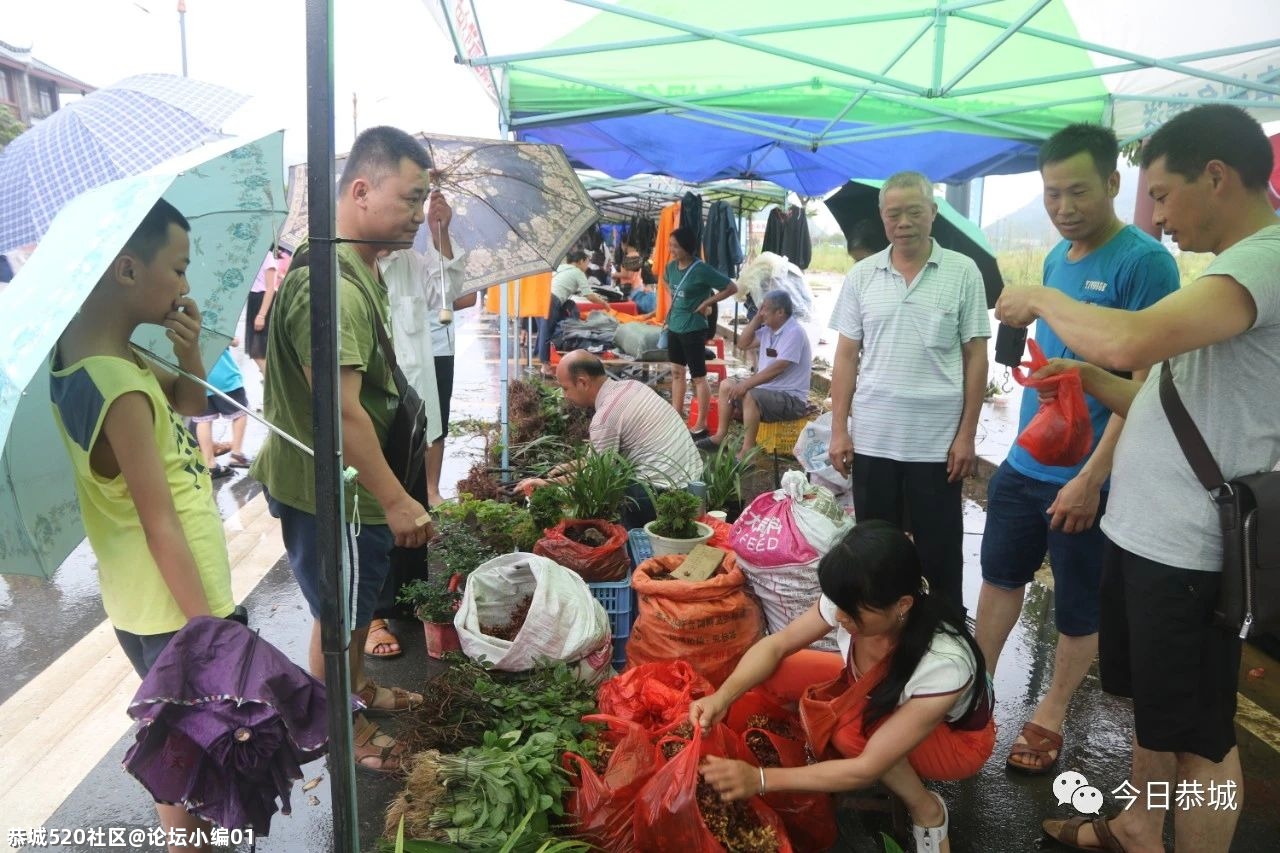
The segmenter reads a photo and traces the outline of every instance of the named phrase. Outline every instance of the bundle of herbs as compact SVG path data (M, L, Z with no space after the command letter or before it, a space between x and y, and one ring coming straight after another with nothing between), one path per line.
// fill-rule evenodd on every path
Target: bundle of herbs
M483 664L459 658L451 660L454 665L432 681L421 706L409 713L403 735L412 751L434 748L450 751L480 744L485 731L551 731L561 741L562 749L593 757L595 748L594 727L582 722L581 717L596 711L594 689L577 677L573 668L562 662L544 663L526 673L512 674L488 669Z
M457 502L440 504L435 511L438 526L454 532L452 537L438 537L437 549L447 552L454 547L453 540L468 537L495 556L514 552L531 550L539 535L528 509L498 500L465 499ZM460 545L459 549L479 547L474 544ZM474 569L478 562L465 571Z
M614 450L598 451L588 444L583 444L573 459L574 471L569 480L558 487L562 495L561 501L567 518L617 521L628 487L639 480L634 464Z
M560 746L555 732L537 731L525 738L520 730L503 733L486 732L480 745L467 748L451 756L432 750L412 756L407 786L387 810L385 829L387 836L396 835L402 823L407 837L450 842L465 850L496 851L508 844L516 833L526 836L535 847L551 833L551 816L563 816L562 799L570 780L559 764Z

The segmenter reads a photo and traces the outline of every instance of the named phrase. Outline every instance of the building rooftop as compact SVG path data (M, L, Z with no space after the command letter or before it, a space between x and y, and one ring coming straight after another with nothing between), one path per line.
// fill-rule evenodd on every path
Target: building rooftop
M0 40L0 65L27 70L31 73L56 83L60 92L81 94L94 91L96 87L75 78L33 57L31 48L18 47Z

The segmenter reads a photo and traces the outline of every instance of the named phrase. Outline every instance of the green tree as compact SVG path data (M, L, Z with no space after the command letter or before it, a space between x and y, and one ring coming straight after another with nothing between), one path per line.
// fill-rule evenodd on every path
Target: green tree
M0 107L0 149L1 149L24 131L25 127L8 108Z

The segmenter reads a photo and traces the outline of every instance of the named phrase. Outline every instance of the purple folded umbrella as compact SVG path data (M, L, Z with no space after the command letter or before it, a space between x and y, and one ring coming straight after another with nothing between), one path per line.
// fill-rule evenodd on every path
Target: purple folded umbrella
M328 744L325 690L323 684L289 660L282 652L236 621L197 616L178 632L153 666L130 704L129 715L141 722L136 741L125 757L124 766L160 802L183 805L188 811L227 829L251 827L257 835L267 835L274 812L290 813L289 795L294 782L303 778L301 765L325 754Z

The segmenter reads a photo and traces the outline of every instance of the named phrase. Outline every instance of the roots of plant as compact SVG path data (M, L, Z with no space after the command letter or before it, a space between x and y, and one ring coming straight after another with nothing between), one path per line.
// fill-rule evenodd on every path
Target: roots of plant
M519 633L526 619L532 603L532 596L526 596L513 608L508 622L502 625L490 625L480 624L480 631L487 636L509 641L513 641Z

